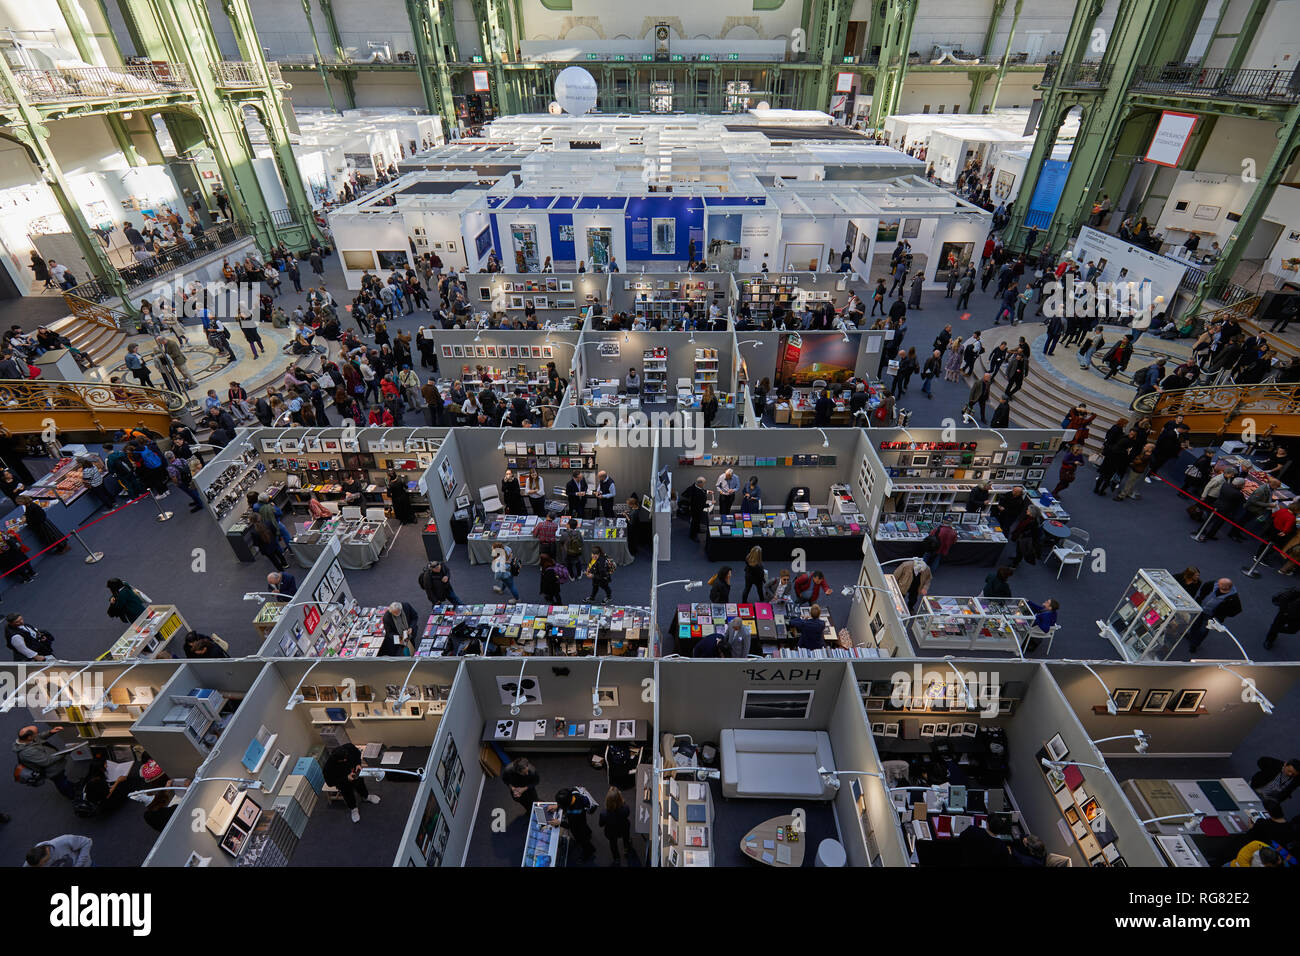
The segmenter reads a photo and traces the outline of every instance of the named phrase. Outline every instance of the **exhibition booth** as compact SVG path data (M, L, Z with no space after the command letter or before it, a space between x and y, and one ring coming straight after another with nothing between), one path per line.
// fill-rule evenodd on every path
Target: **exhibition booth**
M990 198L1009 207L1018 195L1026 174L1027 167L1032 154L1032 146L1000 150L993 167L994 174L990 190ZM1069 161L1073 148L1073 142L1063 143L1059 142L1053 146L1050 160L1057 163Z
M451 662L425 661L272 662L263 667L199 771L181 796L178 808L145 861L145 866L266 866L338 864L339 840L348 840L350 865L386 865L391 861L450 696L458 665ZM329 752L350 743L369 764L359 778L373 796L384 795L386 806L359 801L366 838L357 842L342 793L325 779Z
M1131 291L1129 304L1117 303L1119 314L1125 315L1134 308L1140 309L1153 303L1161 296L1166 307L1172 305L1189 264L1187 260L1162 255L1087 226L1083 226L1073 244L1073 256L1085 273L1090 261L1101 269L1092 280L1096 283L1111 283Z
M633 846L644 861L652 817L646 768L655 727L655 668L653 662L615 659L532 663L524 660L473 660L462 664L423 779L394 866L562 866L568 863L570 839L553 825L557 790L581 786L602 806L610 787L618 788L631 812ZM532 795L517 797L500 777L504 768L521 757L531 762L540 778Z
M526 320L526 310L534 310L539 326L547 330L580 328L589 309L601 308L609 312L611 275L592 273L541 273L536 270L526 274L504 272L488 273L470 273L466 275L467 294L471 308L477 312L488 311L519 326Z
M1231 661L1195 661L1154 665L1060 662L1046 665L1090 738L1116 738L1101 747L1107 763L1122 781L1122 789L1169 866L1220 866L1237 853L1249 828L1264 816L1261 797L1251 787L1261 756L1289 760L1289 756L1254 752L1247 741L1259 738L1267 723L1287 718L1271 716L1275 705L1292 693L1300 673L1294 666ZM1135 746L1136 727L1145 739Z
M970 163L978 161L982 170L995 169L998 162L1008 151L1033 147L1034 136L971 124L955 124L933 129L930 134L926 160L933 165L935 178L947 184L955 184L957 177Z

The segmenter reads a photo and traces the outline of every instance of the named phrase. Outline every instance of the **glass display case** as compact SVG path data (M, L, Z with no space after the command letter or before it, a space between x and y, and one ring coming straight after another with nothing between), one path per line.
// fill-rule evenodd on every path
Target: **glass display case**
M522 863L522 867L562 867L566 865L569 835L559 824L560 812L555 802L535 802L531 808Z
M950 596L925 596L911 625L918 648L945 649L977 649L1018 653L1028 639L1035 620L1035 614L1024 599Z
M1169 571L1162 569L1139 569L1125 590L1124 595L1104 622L1098 622L1102 635L1114 645L1121 659L1127 662L1165 660L1169 658L1200 612L1200 606L1183 588Z

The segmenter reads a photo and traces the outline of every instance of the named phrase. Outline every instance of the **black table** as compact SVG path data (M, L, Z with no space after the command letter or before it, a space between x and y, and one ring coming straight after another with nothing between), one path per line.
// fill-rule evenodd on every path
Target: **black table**
M737 537L735 536L706 538L705 553L707 558L716 561L743 561L752 547L761 546L764 561L791 559L796 548L819 560L860 560L863 555L863 545L864 535L844 535L829 537Z
M973 541L959 541L954 543L948 555L942 559L942 564L995 566L1007 543L1003 542ZM903 540L901 541L874 541L873 546L877 559L881 563L905 558L923 556L922 540Z

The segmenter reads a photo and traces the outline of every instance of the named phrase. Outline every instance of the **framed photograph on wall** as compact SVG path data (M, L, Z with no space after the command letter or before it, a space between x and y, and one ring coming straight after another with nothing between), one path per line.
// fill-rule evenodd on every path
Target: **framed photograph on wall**
M533 300L534 307L537 309L546 309L550 308L548 297L542 296L536 296Z
M479 297L481 301L491 301L491 289L486 286L479 287Z
M1141 708L1142 712L1153 713L1163 712L1166 708L1173 693L1172 689L1154 689L1149 690Z
M482 345L474 346L474 357L481 358L487 357L486 352L486 346Z
M542 358L541 347L536 345L530 346L531 354L531 358L538 359Z
M918 218L905 218L902 222L901 238L905 239L916 238L919 236L919 232L921 220Z
M524 297L516 295L511 295L508 302L508 308L513 309L522 309L525 307L524 302Z
M452 358L461 358L465 357L464 348L460 344L450 346L452 349Z
M572 280L559 280L558 285L558 292L570 292L574 291L574 288Z
M1140 694L1140 689L1116 689L1111 696L1116 708L1117 713L1127 713L1131 711L1135 705Z
M441 346L441 354L443 358L451 358L453 353L452 352L452 347L445 344Z
M512 345L508 347L508 351L507 358L519 358L519 346Z
M1198 712L1206 694L1204 689L1186 689L1179 692L1175 698L1172 708L1173 713L1187 713L1194 714Z
M1196 208L1193 214L1193 219L1211 221L1217 219L1221 211L1221 207L1216 205L1203 204L1199 204Z
M486 346L486 358L497 358L497 346L490 344Z
M1061 734L1057 733L1045 744L1050 759L1054 761L1060 761L1065 759L1069 753L1068 748L1063 739Z
M1037 468L1032 468L1027 471L1026 479L1030 481L1038 481L1042 479L1044 475L1044 470Z
M555 292L559 291L558 280L552 276L547 278L546 283L546 288L548 292Z
M447 251L452 252L457 252L457 245L455 241L448 241L446 244Z

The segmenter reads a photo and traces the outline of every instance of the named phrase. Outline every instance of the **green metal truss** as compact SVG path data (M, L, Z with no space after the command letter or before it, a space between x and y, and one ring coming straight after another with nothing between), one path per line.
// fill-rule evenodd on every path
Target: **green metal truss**
M437 0L405 0L413 34L418 73L427 111L441 117L447 136L458 123L450 81L450 74L445 48L454 48L454 27L443 20L442 4Z
M909 64L910 47L918 0L884 0L885 10L883 17L872 17L870 30L871 44L881 46L870 115L870 127L881 128L884 118L897 112Z
M346 53L334 13L332 0L319 0L321 11L325 21L338 65L337 75L344 87L348 108L355 109L357 104L355 86L355 70L348 69ZM331 71L327 69L324 74L328 77ZM311 0L303 0L305 5Z

